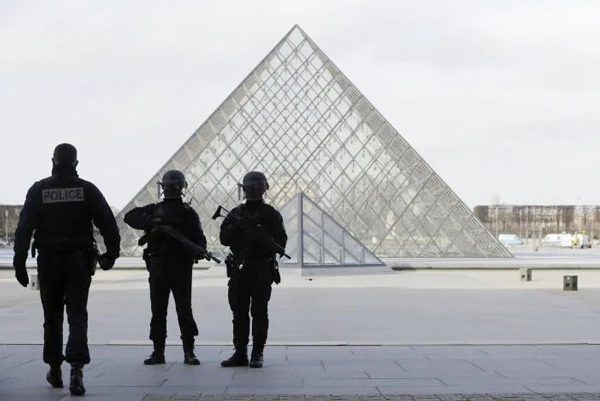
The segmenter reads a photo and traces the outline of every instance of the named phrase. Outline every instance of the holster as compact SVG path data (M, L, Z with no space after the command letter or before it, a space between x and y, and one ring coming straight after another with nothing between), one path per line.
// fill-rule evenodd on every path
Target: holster
M36 257L36 253L37 245L36 241L34 240L31 245L31 257L34 258Z
M149 271L151 270L150 268L152 264L152 255L148 248L147 248L143 250L142 257L145 262L147 270Z
M150 272L154 270L156 273L158 268L159 270L161 265L164 260L165 256L159 252L153 250L148 248L143 250L143 260L145 261L147 270Z
M278 262L275 258L274 260L273 267L273 282L278 285L281 281L281 276L279 271Z
M231 253L230 253L226 256L225 261L227 278L228 277L230 278L236 275L240 271L240 267L242 263L241 259L237 258Z
M95 242L93 242L91 246L85 250L85 254L88 272L89 272L90 276L94 276L96 269L99 257L99 251Z

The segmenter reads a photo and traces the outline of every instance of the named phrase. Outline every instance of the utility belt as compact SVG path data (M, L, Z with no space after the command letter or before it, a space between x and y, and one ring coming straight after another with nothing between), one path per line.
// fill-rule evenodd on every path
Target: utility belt
M89 248L93 245L95 246L95 242L93 238L69 237L52 237L50 238L35 239L32 245L32 256L34 257L35 249L53 252L73 252L85 250Z
M40 253L76 253L81 252L86 260L86 268L92 277L95 273L97 264L99 257L99 251L96 242L92 239L91 243L85 243L80 239L75 239L68 237L57 237L55 238L41 240L37 239L33 241L31 248L31 255L34 259L36 256L36 251L40 251Z
M236 276L243 272L255 267L259 269L265 266L272 269L272 282L278 285L281 281L281 277L279 272L278 263L275 257L262 257L250 258L236 257L230 252L225 259L227 277L231 278Z
M158 250L150 248L145 248L142 253L142 257L145 262L147 270L150 272L154 271L157 272L166 268L171 269L177 269L180 264L184 266L188 263L192 266L193 262L192 258L185 257L180 254Z

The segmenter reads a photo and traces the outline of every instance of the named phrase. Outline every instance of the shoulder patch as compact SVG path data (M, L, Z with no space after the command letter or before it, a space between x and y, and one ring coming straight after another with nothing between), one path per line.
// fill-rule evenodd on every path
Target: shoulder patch
M84 202L84 191L83 187L75 187L73 188L50 188L42 190L42 203L55 203L78 202Z

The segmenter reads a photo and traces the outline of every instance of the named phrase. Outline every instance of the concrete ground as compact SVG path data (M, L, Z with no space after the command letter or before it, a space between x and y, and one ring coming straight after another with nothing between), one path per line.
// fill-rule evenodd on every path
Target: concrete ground
M239 400L254 399L305 400L386 399L419 400L600 400L600 376L596 368L600 355L600 270L533 270L533 281L521 281L517 270L422 270L339 276L300 275L293 269L283 271L282 284L274 287L270 309L271 325L264 369L221 369L219 362L231 354L231 317L226 298L226 278L222 267L194 271L193 309L200 331L196 348L203 365L196 367L183 365L174 305L170 305L167 365L147 368L140 362L152 351L148 337L149 305L147 274L144 270L98 271L92 285L89 304L89 335L93 362L84 369L88 399L109 400ZM18 286L11 270L1 270L0 281L0 400L55 400L70 397L67 389L51 389L44 380L46 367L41 360L42 318L39 292ZM578 275L579 291L563 291L563 275ZM66 364L62 372L69 377Z

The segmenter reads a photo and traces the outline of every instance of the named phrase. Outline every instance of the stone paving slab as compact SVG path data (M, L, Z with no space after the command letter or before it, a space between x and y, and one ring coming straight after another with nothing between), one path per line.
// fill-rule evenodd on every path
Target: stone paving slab
M147 400L318 400L453 400L474 401L497 400L600 400L600 377L595 366L600 359L600 346L590 345L536 346L456 346L308 347L268 346L265 351L265 365L263 369L237 368L226 369L219 366L220 360L229 356L232 348L220 346L196 346L197 354L203 363L200 367L183 365L180 346L168 346L166 352L167 364L157 366L144 366L141 362L152 349L144 346L103 346L91 347L92 361L84 370L85 383L88 390L85 399L134 401ZM45 381L46 365L41 362L41 345L0 345L0 400L56 400L69 397L67 389L51 389ZM63 365L63 376L68 380L68 367ZM305 352L309 358L292 358Z

